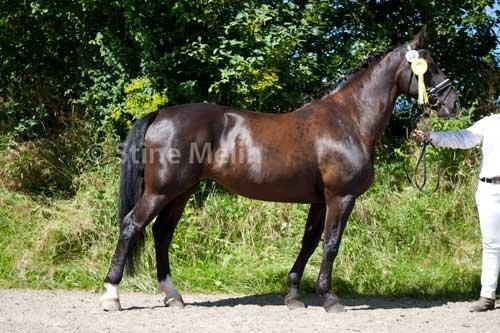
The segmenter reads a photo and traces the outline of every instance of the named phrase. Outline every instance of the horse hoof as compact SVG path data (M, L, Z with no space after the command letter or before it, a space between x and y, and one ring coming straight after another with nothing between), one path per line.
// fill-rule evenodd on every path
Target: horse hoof
M291 288L284 298L284 302L287 307L292 310L295 309L302 309L306 307L304 303L301 299L300 294L297 288Z
M105 299L100 299L100 301L99 302L104 311L121 311L121 305L119 299L115 298L103 298Z
M291 310L298 309L302 309L306 308L306 306L304 302L299 299L290 299L286 301L286 306Z
M325 305L324 307L327 313L339 313L346 312L346 310L344 306L340 303L338 302L333 304Z
M339 313L344 312L346 311L339 298L335 295L331 293L326 295L324 305L326 312L331 313Z
M165 298L164 301L165 306L168 307L173 308L180 309L184 308L185 305L183 301L182 296L178 295L180 296L178 296L171 298Z

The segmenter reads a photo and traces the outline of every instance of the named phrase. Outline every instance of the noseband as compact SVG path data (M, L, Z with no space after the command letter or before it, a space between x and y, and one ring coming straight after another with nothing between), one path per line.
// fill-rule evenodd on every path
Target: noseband
M423 105L422 112L424 115L430 112L429 108L436 109L440 107L446 108L445 103L449 96L453 82L449 79L445 79L438 84L428 89L429 102ZM412 81L415 74L412 74L409 81L409 86L411 86ZM434 99L435 103L429 103Z
M445 79L435 86L430 88L428 91L429 96L429 100L433 99L436 101L434 104L430 104L431 108L432 107L444 106L444 104L449 96L450 91L453 83L450 79ZM441 98L446 90L447 91L445 97L444 95L444 99L441 99Z

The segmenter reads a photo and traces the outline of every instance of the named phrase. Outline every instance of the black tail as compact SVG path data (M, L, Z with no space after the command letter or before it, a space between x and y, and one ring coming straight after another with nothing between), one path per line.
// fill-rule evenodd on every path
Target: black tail
M124 227L124 218L132 209L142 196L144 189L144 169L143 152L145 135L148 128L159 112L155 112L145 116L137 121L130 130L124 143L122 152L119 197L119 203L118 220L120 227L120 233ZM129 275L133 275L143 246L145 238L143 229L131 241L126 260L126 270Z

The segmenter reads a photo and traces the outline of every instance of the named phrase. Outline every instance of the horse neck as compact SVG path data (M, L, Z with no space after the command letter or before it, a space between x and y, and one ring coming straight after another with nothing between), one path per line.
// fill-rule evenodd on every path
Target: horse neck
M357 75L342 88L328 98L334 103L340 103L351 112L354 121L359 127L359 132L364 140L371 150L380 139L388 123L393 110L395 101L399 93L395 78L400 62L395 59L396 55L391 52L386 55L380 60L370 66L365 70Z

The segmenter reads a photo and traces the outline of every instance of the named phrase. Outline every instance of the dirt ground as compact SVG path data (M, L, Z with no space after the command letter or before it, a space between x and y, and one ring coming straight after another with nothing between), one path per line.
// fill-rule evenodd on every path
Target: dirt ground
M318 298L313 296L306 298L307 309L289 310L282 304L282 295L243 296L225 295L183 295L187 306L183 309L164 308L161 295L137 293L122 293L121 298L123 310L119 312L103 312L98 305L99 295L91 292L63 291L0 290L0 332L233 332L351 332L404 332L415 331L427 333L434 332L500 332L500 308L486 313L468 313L469 302L428 301L408 299L396 299L360 298L343 300L348 312L337 314L329 314L324 311Z

